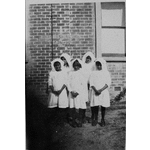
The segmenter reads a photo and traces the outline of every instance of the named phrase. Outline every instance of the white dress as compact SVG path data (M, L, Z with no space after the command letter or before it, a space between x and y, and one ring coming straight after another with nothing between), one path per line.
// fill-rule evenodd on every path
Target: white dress
M50 74L50 76L48 82L49 86L53 86L54 90L56 90L56 91L61 89L64 84L67 85L68 85L67 73L64 71L52 71ZM66 88L64 89L63 90L59 96L54 95L56 94L51 93L50 95L50 99L48 107L51 108L57 107L61 108L65 108L68 107L68 100Z
M100 70L102 71L93 71L90 77L90 88L91 88L92 90L90 102L90 106L92 107L94 106L98 106L100 105L104 107L109 107L110 105L110 98L108 88L107 88L103 91L102 92L99 96L95 95L95 94L94 90L91 87L91 86L93 86L98 90L104 87L106 83L108 86L109 87L111 83L111 80L110 75L108 71L104 71Z
M82 75L81 70L77 71L71 71L69 74L68 91L69 89L69 106L70 108L74 108L79 109L79 108L84 109L86 109L86 102L88 98L85 93L86 87L87 87L86 84L83 74ZM70 92L72 91L76 92L80 95L77 95L77 97L73 98Z
M85 78L87 86L89 83L89 79L91 74L93 70L94 63L92 63L86 64L86 62L83 66L82 72ZM88 95L88 102L90 100L91 94L91 89L88 90L87 88L87 91L86 91Z

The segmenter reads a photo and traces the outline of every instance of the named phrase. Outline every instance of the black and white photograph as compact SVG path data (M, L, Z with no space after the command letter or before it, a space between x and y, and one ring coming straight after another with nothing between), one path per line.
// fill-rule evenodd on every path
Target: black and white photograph
M126 1L122 0L72 1L30 0L25 0L25 149L29 150L126 150Z

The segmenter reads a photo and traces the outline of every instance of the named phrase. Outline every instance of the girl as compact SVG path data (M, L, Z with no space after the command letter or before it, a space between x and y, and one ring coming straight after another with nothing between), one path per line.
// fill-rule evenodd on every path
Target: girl
M105 126L105 109L110 106L110 99L108 89L109 85L110 87L111 81L110 75L107 69L106 62L103 58L100 58L95 61L95 71L93 71L90 77L90 86L91 90L92 90L90 103L92 114L91 119L92 117L92 124L93 126L97 125L98 121L98 117L99 105L101 106L101 126Z
M60 58L64 63L64 69L66 72L70 72L71 70L71 56L66 53L63 53L60 57Z
M86 83L84 77L82 73L82 63L80 59L74 59L72 62L73 71L69 73L69 84L68 86L69 92L70 108L72 109L72 113L73 121L72 126L74 127L79 126L77 127L82 127L83 119L85 113L86 107L86 102L88 98L88 97L85 96L85 89L87 88ZM78 125L75 121L75 109L79 109L79 120Z
M88 101L86 102L89 102L91 98L91 89L89 87L89 79L90 75L93 70L95 57L92 52L86 52L88 53L84 54L82 59L83 65L83 74L85 78L88 89L87 87L87 91L85 91L88 96ZM86 122L86 115L84 118L84 122ZM88 121L91 122L91 120Z
M62 114L61 118L64 122L65 117L66 113L65 115L66 109L64 109L68 107L68 100L66 87L68 83L66 82L68 82L66 73L63 69L63 63L60 59L56 58L58 59L53 60L51 64L52 66L52 70L49 77L48 84L51 92L50 95L49 108L58 108L59 114Z

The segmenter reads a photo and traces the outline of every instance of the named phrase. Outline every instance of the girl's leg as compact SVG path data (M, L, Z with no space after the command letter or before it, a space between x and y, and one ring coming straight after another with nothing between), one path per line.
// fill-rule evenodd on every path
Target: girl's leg
M71 122L70 120L70 125L75 128L76 126L76 121L75 123L76 116L75 112L76 114L75 108L70 108L70 113L72 120Z
M98 122L98 118L99 106L95 106L95 124L96 126Z
M94 119L94 107L91 107L91 123Z
M85 115L86 109L81 109L83 110L82 119L82 123L86 123L86 116Z
M93 107L92 108L92 126L95 126L95 122L96 110L96 106L95 106Z
M101 121L101 125L104 126L105 126L105 114L106 108L102 106L101 107L101 118L102 116Z
M78 127L82 127L82 119L83 113L83 109L79 109L79 120Z

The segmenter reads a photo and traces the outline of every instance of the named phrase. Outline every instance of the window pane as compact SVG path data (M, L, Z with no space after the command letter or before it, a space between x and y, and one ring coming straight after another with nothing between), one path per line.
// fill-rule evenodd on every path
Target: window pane
M125 24L125 4L120 2L114 2L116 3L108 2L106 3L102 3L102 26L123 26L124 28Z
M112 29L112 28L110 29L106 28L105 30L103 27L102 32L102 53L110 53L125 54L125 29Z

